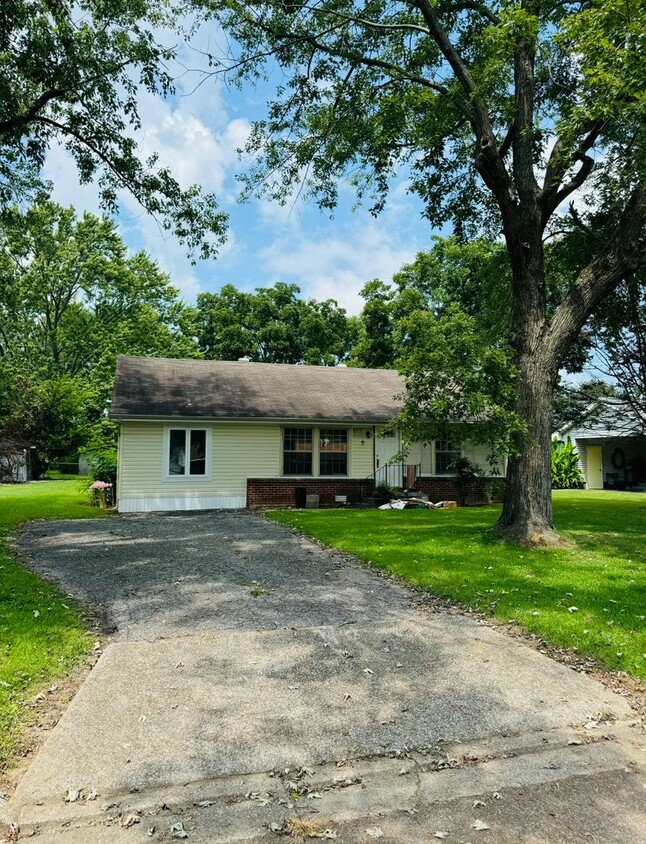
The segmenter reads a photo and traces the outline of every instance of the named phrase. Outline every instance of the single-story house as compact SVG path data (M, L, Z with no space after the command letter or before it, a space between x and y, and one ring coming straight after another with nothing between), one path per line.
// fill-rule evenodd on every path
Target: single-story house
M436 500L457 497L450 463L461 453L446 441L414 445L403 464L395 458L401 448L400 434L383 430L400 409L404 381L397 371L228 361L181 360L120 356L110 414L119 424L117 507L122 512L303 505L308 494L318 495L322 505L333 504L339 495L354 504L369 495L375 484L386 481L393 486L415 486ZM484 468L488 454L486 447L466 446L460 452Z
M569 438L574 444L579 455L579 467L582 471L587 489L625 489L646 492L646 431L627 402L613 398L602 398L589 407L586 422L566 426L556 434L556 438L565 442Z

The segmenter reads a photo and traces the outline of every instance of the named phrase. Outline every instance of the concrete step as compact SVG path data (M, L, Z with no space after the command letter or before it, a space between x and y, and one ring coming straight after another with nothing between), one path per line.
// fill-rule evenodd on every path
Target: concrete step
M484 815L486 806L502 799L506 791L548 786L555 789L576 779L580 791L590 788L584 781L603 775L623 776L636 765L623 745L600 734L594 738L573 730L555 730L524 735L492 738L481 742L393 750L390 755L330 763L301 769L239 775L132 794L114 795L107 803L99 795L95 800L43 805L21 822L21 836L37 836L40 844L93 842L171 840L173 827L179 823L191 841L218 844L264 841L272 830L288 832L297 820L314 831L332 830L340 840L365 841L365 828L376 828L403 815L429 817L437 808L469 797L482 804L474 816Z

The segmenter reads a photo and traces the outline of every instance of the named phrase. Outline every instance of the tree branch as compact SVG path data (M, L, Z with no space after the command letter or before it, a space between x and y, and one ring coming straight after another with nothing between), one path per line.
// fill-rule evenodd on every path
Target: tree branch
M554 195L552 211L560 205L569 195L582 186L590 174L594 166L594 159L586 154L581 157L581 165L579 169L568 183Z
M364 18L346 15L332 10L331 14L347 23L356 23L367 28L390 31L406 31L420 33L426 35L430 34L426 28L413 24L391 24L375 22Z
M371 58L364 55L336 48L332 49L317 40L319 36L310 36L303 39L308 42L316 49L329 55L338 56L356 65L360 65L382 69L392 73L395 78L412 82L444 94L448 94L448 88L424 77L413 74L403 73L401 67L377 58Z
M84 89L94 84L97 80L113 76L129 65L134 63L134 60L127 60L105 70L99 74L95 74L79 82L73 90L69 88L53 88L44 92L23 112L0 122L0 135L21 129L34 121L49 102L73 94L73 101L79 100Z
M590 124L586 135L577 149L568 152L568 146L563 138L558 138L553 147L547 163L541 194L541 199L543 207L543 226L547 223L552 213L565 198L575 189L581 186L591 171L591 166L582 173L584 163L578 173L567 185L572 186L576 180L580 182L566 192L564 188L559 191L559 187L568 171L576 161L585 161L587 152L591 149L603 129L605 122L600 120Z
M22 129L25 126L32 122L39 113L50 101L58 98L68 93L68 90L64 88L54 88L50 90L42 93L28 109L22 113L9 118L0 122L0 135Z
M575 225L587 234L592 236L592 231L589 226L584 223L575 207L573 201L569 205L569 213Z
M115 165L113 161L92 141L75 130L67 124L61 123L50 118L39 116L37 120L58 130L65 134L75 138L80 143L89 148L97 157L116 177L123 187L133 194L139 203L148 213L152 213L141 200L137 194L137 188L142 187L140 183L135 180L129 180L125 176Z
M513 169L516 187L520 198L534 208L539 189L534 173L534 102L535 80L535 45L528 36L517 37L514 53L514 72L515 128L512 139L513 151ZM524 9L536 14L531 2L527 1L522 3Z
M499 151L500 156L503 160L511 147L512 142L514 137L516 126L515 122L510 125L506 134L500 146Z
M435 15L433 4L427 0L416 0L415 4L422 14L426 22L431 36L449 64L456 78L466 95L470 106L470 120L478 145L478 152L475 158L475 166L485 182L498 201L504 219L510 226L515 208L515 201L512 194L510 178L499 152L488 109L477 93L476 86L468 68L455 48Z
M625 208L615 234L604 250L582 271L559 306L550 324L547 340L548 357L552 366L556 368L596 307L622 280L630 276L646 264L646 238L644 234L646 223L646 183L642 181L635 187Z

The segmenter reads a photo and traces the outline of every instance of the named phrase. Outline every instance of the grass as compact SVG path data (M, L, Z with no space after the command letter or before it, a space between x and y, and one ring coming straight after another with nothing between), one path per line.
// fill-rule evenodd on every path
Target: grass
M530 550L520 546L503 545L487 532L499 514L498 506L435 511L419 510L396 511L358 510L275 511L268 518L295 528L335 548L351 553L374 566L392 573L437 596L446 597L504 621L515 620L526 630L557 646L568 648L606 668L624 671L636 677L646 677L646 570L644 557L646 530L646 495L616 492L562 491L554 493L555 522L560 533L574 544L569 548Z
M102 516L104 512L90 506L87 488L90 481L77 477L73 480L44 481L36 483L0 486L0 770L9 764L20 746L27 714L25 704L43 685L61 677L82 660L92 643L86 634L87 628L80 610L59 591L18 564L10 547L11 534L24 522L35 519L83 518Z

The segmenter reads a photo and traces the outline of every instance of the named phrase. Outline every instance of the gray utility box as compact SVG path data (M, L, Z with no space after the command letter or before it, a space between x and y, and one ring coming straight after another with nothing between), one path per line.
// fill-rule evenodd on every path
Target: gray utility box
M320 496L317 494L306 494L306 509L318 509L320 501Z

